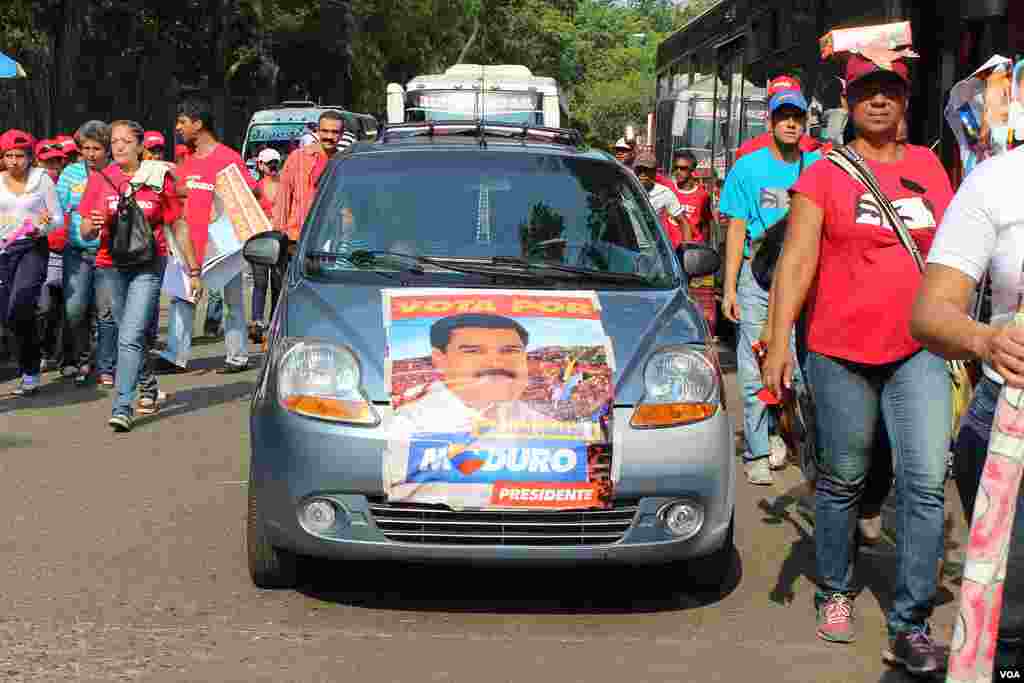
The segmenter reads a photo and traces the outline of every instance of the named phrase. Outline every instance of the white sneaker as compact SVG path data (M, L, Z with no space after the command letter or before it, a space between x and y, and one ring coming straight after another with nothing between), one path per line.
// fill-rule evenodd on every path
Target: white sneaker
M23 396L35 394L39 390L40 384L40 375L26 375L23 375L18 387L14 390L14 394Z
M746 463L745 469L748 482L754 485L767 486L773 484L773 476L769 467L768 458L760 458L754 461Z
M788 463L787 457L788 455L788 449L783 439L777 435L770 436L770 452L768 458L769 467L773 470L778 470L785 469Z

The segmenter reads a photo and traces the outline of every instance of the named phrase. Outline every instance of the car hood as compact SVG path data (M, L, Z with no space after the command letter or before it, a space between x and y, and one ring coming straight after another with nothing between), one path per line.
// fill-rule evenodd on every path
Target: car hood
M701 313L683 288L671 290L633 291L599 291L604 328L612 341L615 365L616 405L635 405L643 395L642 376L645 361L656 348L671 344L706 343L706 330ZM390 399L385 380L384 352L386 344L383 322L381 289L374 286L302 281L288 291L283 302L287 307L285 334L290 337L316 338L343 344L355 352L361 362L364 388L370 400L376 403L388 403Z

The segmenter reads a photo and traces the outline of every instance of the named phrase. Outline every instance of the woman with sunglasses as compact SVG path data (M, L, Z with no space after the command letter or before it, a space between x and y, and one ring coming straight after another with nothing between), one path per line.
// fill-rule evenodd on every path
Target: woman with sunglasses
M268 283L271 290L271 298L270 307L272 316L281 290L283 277L280 269L264 266L252 265L254 286L252 298L252 311L249 336L253 343L263 343L265 331L264 316ZM269 219L273 220L273 208L280 184L278 174L281 163L281 156L275 149L268 147L260 152L257 158L257 169L260 175L259 185L261 192L259 202Z
M52 181L45 170L32 165L32 159L35 141L27 132L11 129L0 136L0 146L6 170L0 173L0 317L14 335L21 380L14 394L27 395L36 393L40 385L41 355L37 309L40 293L47 274L49 252L46 235L60 226L62 214Z
M773 329L764 371L765 386L778 396L790 383L796 363L785 343L801 310L807 302L807 355L805 367L816 410L818 476L815 485L815 537L818 589L815 596L818 638L845 643L855 640L854 586L856 517L880 430L886 431L891 447L895 475L899 550L891 603L887 616L889 645L882 657L916 675L938 671L942 655L932 639L928 621L934 609L938 580L936 569L943 555L945 463L950 441L951 387L947 363L911 337L910 314L922 277L909 245L904 245L872 193L835 163L826 160L808 169L793 188L791 215L775 279ZM906 114L910 85L907 65L901 60L878 64L860 55L849 55L846 65L845 92L856 136L847 148L854 151L877 180L882 193L895 206L917 251L927 257L939 223L953 195L949 179L940 161L929 149L900 142L900 121Z

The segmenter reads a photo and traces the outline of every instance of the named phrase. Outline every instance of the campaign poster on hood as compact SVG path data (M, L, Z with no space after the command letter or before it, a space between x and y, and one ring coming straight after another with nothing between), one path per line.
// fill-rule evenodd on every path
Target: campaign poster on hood
M455 509L575 509L612 507L613 348L602 324L600 303L595 292L547 292L508 290L431 289L384 290L383 295L384 323L387 338L386 373L394 412L384 456L384 487L390 502L443 504Z

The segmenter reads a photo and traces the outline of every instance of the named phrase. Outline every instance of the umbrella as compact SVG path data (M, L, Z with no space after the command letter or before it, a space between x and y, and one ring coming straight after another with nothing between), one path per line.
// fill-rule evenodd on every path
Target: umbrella
M24 78L28 76L22 66L17 62L4 54L0 53L0 78Z
M961 590L960 610L955 624L946 683L986 683L992 680L995 643L999 627L1003 588L1006 574L1010 536L1024 467L1024 391L1004 386L1001 392L992 429L988 452L973 513ZM1013 324L1024 325L1024 306L1019 305Z

